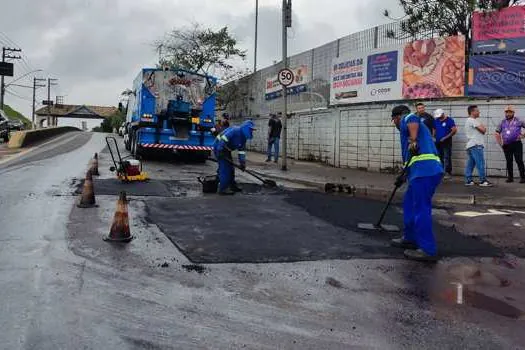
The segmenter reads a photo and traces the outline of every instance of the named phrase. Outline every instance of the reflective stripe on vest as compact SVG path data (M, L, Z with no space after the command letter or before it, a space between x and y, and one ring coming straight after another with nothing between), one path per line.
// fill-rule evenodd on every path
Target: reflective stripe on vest
M222 135L219 135L215 138L218 140L222 140L226 142L230 141L229 140L226 136Z
M423 154L416 156L412 156L409 163L408 162L408 167L409 167L414 164L414 163L419 161L434 160L440 163L441 163L439 156L438 156L434 154Z
M244 155L247 153L244 151L238 151L238 154L240 155Z

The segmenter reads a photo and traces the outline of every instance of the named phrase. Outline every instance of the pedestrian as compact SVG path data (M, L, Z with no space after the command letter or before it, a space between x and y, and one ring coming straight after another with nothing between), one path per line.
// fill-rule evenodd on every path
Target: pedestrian
M271 117L268 123L268 143L267 158L266 162L271 162L272 158L272 147L274 151L273 155L275 163L278 163L279 155L279 151L280 137L282 129L282 124L279 115L271 114Z
M435 261L437 256L437 249L432 226L432 198L443 177L443 168L438 155L436 147L429 130L419 116L411 113L408 107L403 104L392 109L392 121L400 132L401 152L406 171L396 179L396 186L399 187L408 180L408 188L405 193L403 202L404 224L404 237L393 239L391 242L393 246L405 249L404 254L407 258L420 261Z
M416 113L423 121L426 126L429 130L431 134L432 138L433 137L435 136L434 119L430 114L426 112L426 107L424 103L417 103L416 106Z
M235 183L235 171L233 164L232 151L238 150L239 168L244 171L246 167L246 154L245 149L247 141L253 139L253 132L255 128L254 124L250 119L239 126L230 127L222 132L216 139L213 147L215 156L218 161L219 194L224 195L232 195L236 192L240 192L241 190Z
M492 187L492 184L487 180L485 172L484 145L484 136L487 132L486 126L482 124L479 119L480 113L479 108L475 105L468 106L468 117L465 124L465 132L468 140L466 146L467 156L468 156L465 173L465 186L472 186L475 184L473 180L473 171L476 166L479 176L479 187Z
M230 117L228 113L223 113L222 118L221 126L222 130L225 130L230 127Z
M514 180L513 158L515 159L520 173L520 183L525 183L525 168L523 160L523 145L521 140L524 136L521 129L525 127L525 122L522 121L515 117L515 109L513 105L508 105L505 110L505 118L499 125L495 133L496 140L503 150L506 159L507 171L507 183L512 183Z
M452 141L453 137L457 132L457 128L454 119L446 115L443 109L437 109L434 113L434 127L435 131L436 147L442 163L444 167L446 175L445 174L445 179L449 179L452 174Z

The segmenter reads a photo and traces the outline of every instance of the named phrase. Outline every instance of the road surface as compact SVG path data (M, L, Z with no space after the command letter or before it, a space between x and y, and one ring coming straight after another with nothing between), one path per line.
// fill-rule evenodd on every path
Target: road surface
M436 211L436 224L443 260L435 266L405 261L401 252L389 247L385 234L365 234L354 229L359 220L373 220L381 203L323 194L289 183L279 189L265 189L250 183L251 179L240 175L237 181L244 183L245 193L230 199L201 193L196 176L214 173L214 164L187 164L163 161L144 162L153 181L142 185L119 185L108 171L110 161L102 134L71 133L0 164L2 191L0 198L0 264L2 349L408 349L524 349L523 319L523 260L502 258L504 253L523 254L517 230L523 219L522 213L487 216L457 215L473 208L447 208ZM111 224L119 190L128 191L131 230L136 239L126 246L115 246L102 241ZM100 175L95 181L98 208L80 209L75 205L88 162L96 151L100 154ZM515 235L513 240L490 236L490 232L504 228ZM394 208L387 220L399 224L400 212ZM475 208L480 213L488 213L485 208ZM458 282L464 292L458 293Z

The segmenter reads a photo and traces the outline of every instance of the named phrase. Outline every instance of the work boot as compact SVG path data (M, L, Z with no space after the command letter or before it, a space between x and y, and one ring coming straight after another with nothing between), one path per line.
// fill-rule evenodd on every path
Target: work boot
M271 160L269 157L267 160L266 158L266 161L267 163L272 161Z
M237 192L242 192L242 189L235 184L234 183L231 187L230 185L230 189L234 192L239 193Z
M229 187L228 189L221 191L218 192L219 195L226 196L231 196L235 194L234 190L233 192Z
M506 178L508 179L504 182L509 183L513 183L514 181L514 179L512 178Z
M406 240L402 237L398 238L396 238L391 240L391 246L398 248L405 249L416 249L418 248L416 244L407 240Z
M414 249L408 249L404 251L404 254L407 259L418 261L427 262L435 262L438 260L437 256L432 256L425 253L425 252L420 249L412 250Z

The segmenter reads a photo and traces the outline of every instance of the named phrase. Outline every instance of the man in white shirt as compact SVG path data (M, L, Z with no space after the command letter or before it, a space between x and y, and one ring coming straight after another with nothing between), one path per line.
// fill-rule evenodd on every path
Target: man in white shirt
M484 147L484 136L488 129L483 125L479 119L480 113L479 108L474 105L468 106L468 112L469 116L466 121L465 126L465 132L468 140L466 146L468 158L465 173L465 186L474 186L473 177L473 171L475 166L477 168L480 180L479 187L490 187L493 185L486 179L485 170Z

